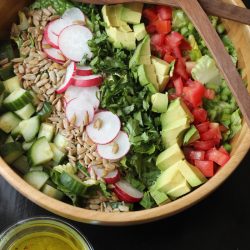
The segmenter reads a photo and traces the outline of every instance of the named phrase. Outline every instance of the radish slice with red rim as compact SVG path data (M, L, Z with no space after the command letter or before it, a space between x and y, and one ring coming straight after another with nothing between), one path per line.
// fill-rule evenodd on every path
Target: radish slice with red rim
M58 19L50 23L50 29L52 32L54 34L58 36L59 36L62 30L67 27L71 25L72 25L72 24L66 21L61 18L59 19Z
M59 37L59 47L62 52L64 56L74 61L78 62L82 60L84 56L91 58L93 54L92 53L88 45L88 40L92 40L93 36L92 32L87 28L83 26L77 25L71 25L62 30Z
M120 120L118 116L109 111L104 111L97 113L94 117L94 118L93 122L86 127L86 131L89 137L94 143L99 144L106 144L110 142L115 139L118 134L120 130L121 125Z
M58 40L58 34L57 36L54 32L53 34L53 26L55 21L51 22L45 27L44 33L44 37L48 44L57 49L59 49Z
M94 109L98 109L100 102L98 97L100 92L99 93L99 88L95 87L84 87L70 86L66 91L64 96L67 102L68 102L73 99L78 98L80 98L87 102L91 103L93 105Z
M70 122L74 117L75 115L75 126L79 127L82 125L86 126L87 125L93 120L94 114L94 109L92 105L86 102L79 98L77 98L72 100L68 103L67 104L65 113L66 113L67 120Z
M75 24L84 25L85 23L85 17L83 13L79 8L74 7L72 8L71 8L65 11L63 15L62 14L62 19L68 23Z
M68 66L66 72L64 81L62 85L57 88L56 92L60 94L61 93L65 92L68 88L73 82L74 80L73 78L75 73L76 67L76 66L75 62L71 62Z
M88 66L77 66L76 70L76 74L79 76L88 76L93 74L92 68Z
M65 62L65 58L60 50L55 48L51 47L50 46L46 41L47 40L43 39L42 44L43 51L46 53L49 58L58 63L63 64Z
M125 132L121 131L115 139L111 142L105 145L102 145L98 144L97 147L97 151L100 156L105 159L111 160L118 160L125 156L129 151L130 147L130 144L128 136Z
M76 86L83 87L87 87L98 86L102 83L103 79L101 75L94 75L82 76L76 75L74 78L74 85Z
M132 203L139 202L143 197L143 193L133 187L132 186L131 184L124 180L121 180L114 184L115 186L114 192L115 192L117 196L120 200L125 202Z

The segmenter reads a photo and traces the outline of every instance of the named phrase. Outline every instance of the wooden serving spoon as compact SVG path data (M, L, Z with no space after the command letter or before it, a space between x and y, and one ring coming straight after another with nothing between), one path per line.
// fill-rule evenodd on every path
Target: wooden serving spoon
M230 20L231 20L245 24L250 25L250 10L230 4L225 3L220 0L198 0L200 4L207 14L216 16ZM146 1L138 0L137 1L131 0L75 0L73 1L100 5L105 4L117 4L121 3L140 2L155 4L159 4L166 5L174 7L180 7L179 1L177 0L144 0ZM186 0L187 3L189 3L189 0Z

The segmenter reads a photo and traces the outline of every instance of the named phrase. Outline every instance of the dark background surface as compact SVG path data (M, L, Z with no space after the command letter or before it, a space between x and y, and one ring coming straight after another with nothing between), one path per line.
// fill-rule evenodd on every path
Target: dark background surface
M250 250L250 152L248 155L227 181L216 191L206 199L195 206L173 217L156 222L137 226L121 227L113 227L95 226L71 222L76 226L86 235L96 250L101 250L105 249L114 250L153 250L157 249L172 250ZM6 182L0 176L0 232L6 227L22 219L34 216L49 215L53 215L32 203L17 192ZM244 1L250 9L250 0Z

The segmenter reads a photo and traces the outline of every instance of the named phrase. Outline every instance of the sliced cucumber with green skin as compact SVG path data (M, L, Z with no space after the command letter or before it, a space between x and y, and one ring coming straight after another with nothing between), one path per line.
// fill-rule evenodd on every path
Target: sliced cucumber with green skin
M31 119L21 121L19 124L21 134L26 142L30 142L35 138L38 133L40 125L40 120L38 116L37 116L30 118Z
M21 120L13 113L12 112L8 112L6 113L1 116L0 117L0 129L4 131L6 133L10 133L13 129L17 127Z
M57 188L57 185L50 179L48 180L47 180L46 184L47 184L55 188Z
M50 143L50 146L54 155L53 158L53 162L54 160L55 164L60 164L64 161L66 157L65 153L60 150L54 143Z
M41 191L45 194L49 196L58 200L62 200L64 196L63 192L61 192L61 191L46 183L43 187Z
M26 105L23 108L16 111L15 110L15 114L17 114L20 118L24 120L28 119L35 113L35 109L33 105L30 103Z
M49 144L46 138L45 137L41 137L43 138L40 138L32 144L32 145L28 152L28 159L30 166L41 165L50 161L53 159L53 153Z
M32 102L32 98L31 94L27 91L21 88L16 90L6 97L3 102L4 106L11 111L16 111L23 108L25 106L29 103Z
M13 63L9 62L11 63L6 64L5 66L0 68L0 76L2 80L6 80L14 76L15 75L13 69Z
M74 194L81 196L83 196L86 192L89 186L83 183L76 175L70 174L66 172L62 172L62 173L60 176L60 181L63 186L69 190Z
M4 92L0 94L0 113L3 113L7 111L3 104L3 102L6 96L6 92Z
M60 149L64 151L65 151L65 150L69 143L69 141L66 137L59 133L55 136L54 141L55 145Z
M34 142L35 141L30 141L32 142L23 142L22 146L25 151L28 151L31 147Z
M36 114L40 117L41 121L44 121L51 115L52 111L52 104L49 102L44 102L42 109Z
M21 82L17 76L11 78L7 80L6 80L3 82L5 89L8 93L11 93L21 88Z
M19 125L11 131L11 136L15 139L21 134L20 127Z
M3 158L4 159L6 163L11 164L16 160L23 154L23 150L21 144L17 142L11 142L0 146L0 153Z
M36 171L43 171L44 170L43 166L34 166L36 167L31 167L29 170L29 172Z
M38 138L45 137L48 139L46 140L50 142L52 139L54 135L55 130L54 125L47 123L42 123L40 127L39 133L38 134Z
M39 190L41 189L49 178L49 175L46 173L42 171L31 171L33 172L29 172L23 177L25 181L35 188Z
M30 168L28 162L28 160L26 156L23 155L20 157L12 163L12 166L22 174L24 175L25 174L29 172Z
M36 106L40 103L40 101L37 96L38 95L33 92L35 91L29 90L30 95L31 93L32 99L32 103L35 107Z
M15 142L13 141L15 141L11 135L9 135L6 139L5 143Z

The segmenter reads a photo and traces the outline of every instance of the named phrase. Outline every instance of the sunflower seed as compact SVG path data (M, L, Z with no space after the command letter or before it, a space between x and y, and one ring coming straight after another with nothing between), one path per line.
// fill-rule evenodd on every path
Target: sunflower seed
M115 142L114 141L112 149L112 153L116 154L119 150L119 145Z
M23 65L20 64L18 67L18 70L20 74L24 74L25 70L23 66Z
M22 77L22 78L26 80L35 80L36 78L37 77L33 74L27 74Z
M12 62L15 63L19 63L23 62L24 59L20 57L21 58L16 58L12 59Z
M98 119L96 119L93 126L95 127L93 128L97 128L95 129L100 130L102 126L103 122L99 117Z
M47 79L42 79L36 83L37 88L38 87L41 87L45 85L49 80Z

